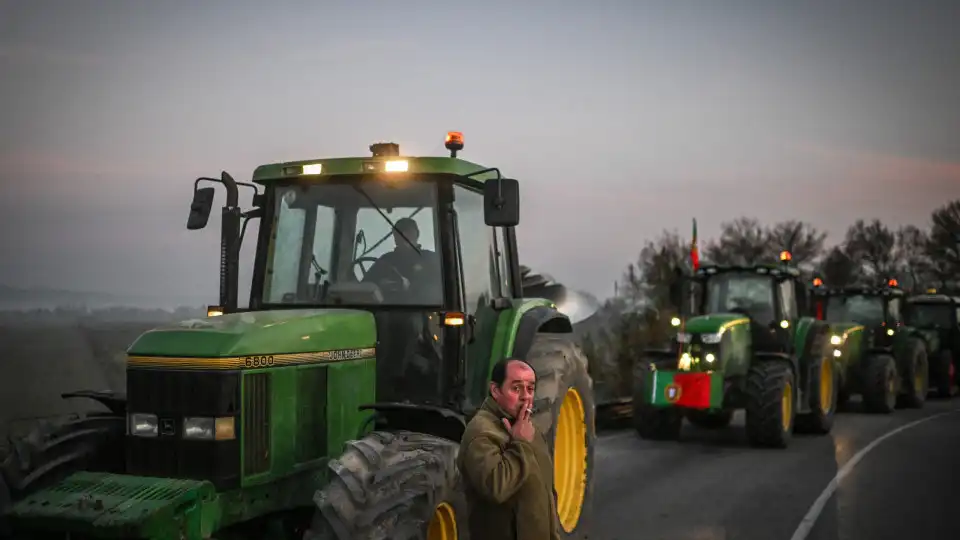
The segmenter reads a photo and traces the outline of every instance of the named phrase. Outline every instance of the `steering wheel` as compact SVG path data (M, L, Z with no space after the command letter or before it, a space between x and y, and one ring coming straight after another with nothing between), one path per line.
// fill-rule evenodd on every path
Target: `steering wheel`
M388 289L403 290L407 289L409 282L394 265L384 262L383 266L392 272L396 277L396 279L385 279L381 280L384 284L393 285ZM381 260L375 257L365 256L356 258L353 262L353 266L358 266L361 270L362 275L360 281L365 280L369 269L364 268L362 263L366 262L375 263ZM377 285L383 285L379 283Z
M362 263L367 262L371 263L371 265L377 262L379 258L368 256L360 256L352 262L353 266L359 266L362 275L360 279L362 281L366 276L368 269L364 268Z

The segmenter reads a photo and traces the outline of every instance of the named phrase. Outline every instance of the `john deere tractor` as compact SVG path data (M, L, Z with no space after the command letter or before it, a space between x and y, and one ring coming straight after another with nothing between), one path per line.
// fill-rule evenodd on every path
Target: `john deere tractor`
M520 210L518 182L488 168L456 158L463 136L453 131L446 139L450 157L402 157L396 143L371 145L372 155L269 164L255 169L252 183L236 182L229 174L197 180L187 228L206 227L216 190L199 183L218 182L227 190L222 214L220 303L204 317L146 332L129 347L126 396L84 393L109 405L113 411L35 434L21 441L1 474L14 502L5 525L17 535L29 537L37 531L75 538L199 539L203 538L448 539L466 534L463 484L454 462L465 424L487 395L492 364L507 355L526 359L538 374L534 422L547 436L555 463L558 519L565 538L584 538L588 531L594 477L595 409L586 358L571 339L571 321L548 299L524 298L515 230ZM238 254L248 219L260 219L249 307L237 309ZM238 201L239 186L253 190L253 209L241 211Z
M635 364L634 423L640 436L649 439L675 439L679 437L683 418L702 428L721 428L729 426L734 410L745 409L747 438L753 446L787 447L794 431L827 434L832 429L836 400L838 375L829 348L829 329L827 324L801 315L806 294L797 269L791 266L789 252L782 252L781 263L750 266L704 266L674 286L674 302L681 307L676 341L669 350L650 351ZM683 313L688 306L693 308L692 317ZM695 302L689 302L691 292Z
M903 316L905 323L916 330L917 334L923 338L927 345L927 354L930 364L930 382L938 397L948 398L956 393L957 373L960 366L960 297L939 293L934 289L925 294L912 296L906 299Z
M922 407L926 398L928 363L924 340L915 330L904 324L902 313L905 296L896 279L889 279L879 286L850 286L830 289L819 276L813 279L811 311L816 318L828 322L832 328L831 345L840 367L841 383L839 399L841 405L853 395L861 394L864 411L889 414L898 406L912 408Z

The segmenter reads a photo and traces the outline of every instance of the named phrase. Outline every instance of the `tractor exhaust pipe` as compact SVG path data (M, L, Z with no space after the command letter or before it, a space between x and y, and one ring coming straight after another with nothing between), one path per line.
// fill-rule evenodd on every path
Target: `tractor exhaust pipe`
M225 313L235 312L238 304L239 276L239 242L242 212L239 206L238 186L230 174L223 170L221 180L226 189L226 204L222 209L221 232L220 275L220 305Z

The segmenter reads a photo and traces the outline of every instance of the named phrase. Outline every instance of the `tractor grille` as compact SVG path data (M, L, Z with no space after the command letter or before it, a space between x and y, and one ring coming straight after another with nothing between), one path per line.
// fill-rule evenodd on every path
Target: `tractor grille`
M127 437L127 465L130 473L136 475L201 480L210 480L218 489L238 487L240 478L239 461L239 440L219 441L185 440L182 436L182 418L192 416L239 416L239 372L206 372L151 369L127 369L128 411L156 414L160 424L168 429L162 430L156 438Z
M251 475L269 471L271 461L271 394L272 372L247 373L244 377L243 431L244 435L244 475Z
M327 399L327 366L319 366L300 370L297 382L297 432L296 461L300 463L320 458L326 455L327 445L326 403Z

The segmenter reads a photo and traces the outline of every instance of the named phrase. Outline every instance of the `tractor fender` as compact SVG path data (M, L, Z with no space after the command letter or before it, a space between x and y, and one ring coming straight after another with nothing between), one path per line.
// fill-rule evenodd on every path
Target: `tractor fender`
M518 358L526 358L538 333L573 333L573 327L570 319L555 308L544 306L538 306L527 311L522 315L518 325L513 348L512 355Z
M81 390L70 392L62 393L61 398L65 400L70 399L79 399L81 398L94 400L108 408L110 412L118 416L125 416L127 403L126 394L109 391L87 390Z

